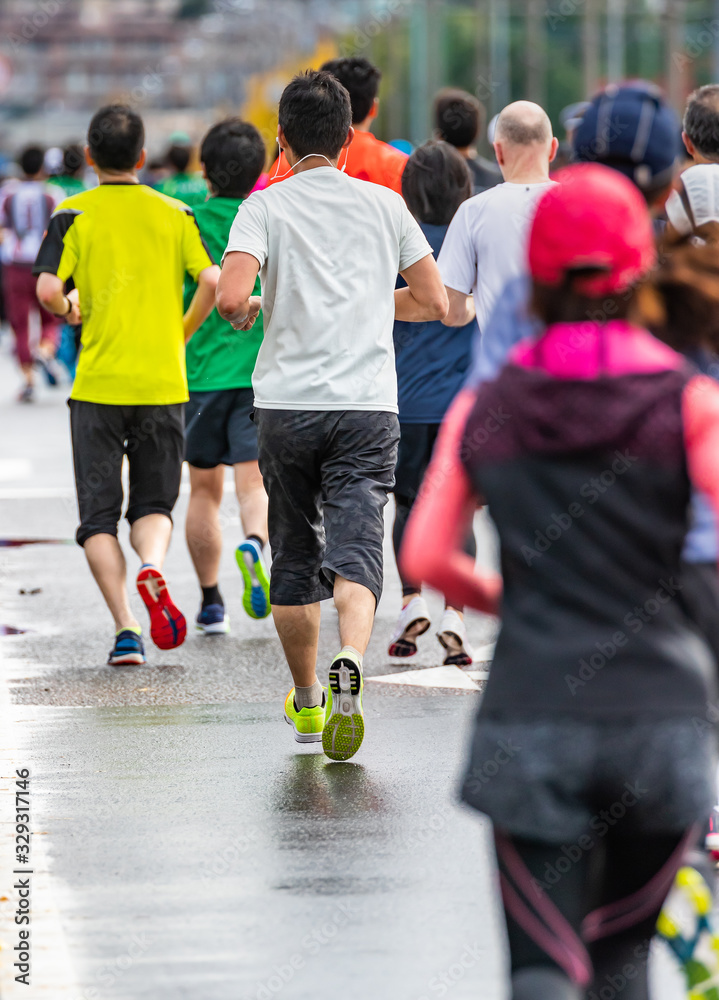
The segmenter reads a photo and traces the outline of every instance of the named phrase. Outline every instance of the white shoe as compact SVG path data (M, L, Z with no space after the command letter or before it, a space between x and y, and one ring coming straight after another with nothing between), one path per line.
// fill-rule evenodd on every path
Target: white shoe
M468 642L465 624L463 620L455 610L447 608L443 615L437 637L446 652L443 665L469 666L473 661L473 654Z
M416 654L417 650L416 638L425 633L431 626L428 609L425 601L420 595L413 598L401 612L397 622L396 628L390 641L388 652L390 656L401 657L408 657Z

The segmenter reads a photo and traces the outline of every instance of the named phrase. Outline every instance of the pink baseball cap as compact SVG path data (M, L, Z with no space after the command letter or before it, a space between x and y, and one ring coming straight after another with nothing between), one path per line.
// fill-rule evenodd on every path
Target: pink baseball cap
M532 224L529 243L529 262L531 275L540 282L550 286L559 286L568 271L586 268L600 268L601 273L585 278L578 286L583 293L593 297L618 293L636 283L655 264L656 252L651 219L643 196L634 184L619 172L603 165L588 163L569 166L555 176L556 183L540 198Z

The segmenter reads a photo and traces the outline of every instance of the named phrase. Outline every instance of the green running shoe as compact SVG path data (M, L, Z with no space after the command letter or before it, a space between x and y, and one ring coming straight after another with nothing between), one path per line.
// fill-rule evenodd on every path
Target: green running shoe
M322 734L325 722L325 705L312 708L305 708L298 710L295 706L294 698L295 690L293 686L286 698L284 709L285 721L293 726L295 742L304 743L313 743L322 741Z
M264 561L260 545L253 539L248 539L236 548L236 561L242 575L244 583L243 606L247 614L254 619L264 619L270 614L270 584L268 571Z
M679 869L672 891L666 901L657 924L658 935L666 942L684 972L688 1000L719 1000L719 937L714 931L712 914L713 902L711 889L701 871L689 864Z
M362 706L363 681L359 656L350 652L343 651L334 658L329 670L328 693L324 729L322 737L323 749L327 756L334 760L343 761L352 757L360 747L364 736L364 722Z

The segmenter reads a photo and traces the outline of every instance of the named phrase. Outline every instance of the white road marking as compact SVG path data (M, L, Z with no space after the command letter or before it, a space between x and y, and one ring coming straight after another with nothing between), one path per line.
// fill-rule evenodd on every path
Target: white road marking
M481 670L465 670L465 674L475 681L486 681L489 677L489 671Z
M4 1000L45 996L54 1000L74 1000L81 995L64 934L44 840L38 829L39 817L33 811L33 800L37 801L37 787L33 787L33 762L31 752L21 750L24 743L22 730L23 720L29 717L35 718L40 708L13 705L5 680L0 676L0 897L6 897L0 901L0 992ZM18 928L14 921L18 900L18 890L13 887L16 880L24 876L14 874L14 869L23 867L15 862L14 847L15 791L16 769L28 767L31 773L31 870L31 980L30 991L21 983L15 983L17 953L13 949L19 943Z
M451 665L418 670L403 671L395 674L367 677L366 682L372 681L381 683L417 686L428 688L447 688L477 691L476 685L466 672L455 666Z

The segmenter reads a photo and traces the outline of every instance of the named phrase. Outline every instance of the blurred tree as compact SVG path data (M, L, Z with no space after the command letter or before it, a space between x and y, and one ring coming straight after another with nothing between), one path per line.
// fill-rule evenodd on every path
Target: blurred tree
M211 0L181 0L180 7L178 13L178 17L182 19L195 19L211 12L213 6Z

